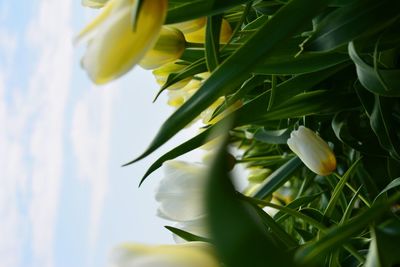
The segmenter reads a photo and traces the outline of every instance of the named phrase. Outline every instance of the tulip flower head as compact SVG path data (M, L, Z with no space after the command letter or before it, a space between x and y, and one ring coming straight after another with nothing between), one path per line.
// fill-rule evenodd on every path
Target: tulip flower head
M139 64L142 68L149 69L154 69L160 67L165 64L176 60L181 56L185 49L186 43L185 38L182 32L175 28L163 26L157 41L153 48L149 50Z
M86 52L82 60L82 66L87 72L92 81L97 84L103 84L119 77L127 72L139 62L150 48L154 46L164 21L167 9L167 0L142 0L139 9L137 0L110 0L106 4L97 18L81 31L76 40L78 41L84 38L89 40Z
M302 161L310 170L320 175L326 176L332 173L336 168L336 160L335 156L333 152L326 142L313 131L303 126L300 126L299 129L292 132L289 139L286 141L289 147Z
M200 164L189 163L182 161L171 160L164 163L165 165L165 175L157 188L155 197L160 205L158 209L158 216L170 220L178 222L194 220L205 216L204 195L206 179L203 175L206 167Z
M111 258L110 267L157 267L161 266L166 267L218 267L220 266L212 246L204 242L190 242L188 243L172 245L150 246L135 244L124 244L117 247L112 251Z

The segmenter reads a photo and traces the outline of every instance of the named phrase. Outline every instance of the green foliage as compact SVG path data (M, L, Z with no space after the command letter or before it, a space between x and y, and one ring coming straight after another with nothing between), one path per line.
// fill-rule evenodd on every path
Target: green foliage
M398 252L400 225L399 217L400 151L400 1L355 0L351 1L291 0L223 1L216 0L186 1L169 1L169 9L166 23L174 23L207 16L206 44L189 45L178 63L185 65L183 69L170 75L159 93L164 93L168 87L182 80L207 71L211 74L198 91L168 118L148 148L130 164L151 154L197 117L219 98L224 96L224 101L215 109L212 122L205 126L204 131L161 156L148 169L141 182L166 161L178 157L207 143L211 132L216 136L226 136L226 145L238 148L242 151L236 158L236 164L244 164L246 168L258 168L270 174L249 197L236 192L230 180L225 146L221 147L211 167L207 196L211 240L205 240L214 244L225 267L263 266L394 266L400 263ZM290 150L286 144L291 132L304 124L330 144L336 156L337 168L332 175L322 176L312 173ZM234 31L228 44L219 44L219 32L222 19L228 20ZM205 239L169 226L171 231L189 241ZM227 131L214 132L228 122L233 122ZM275 215L266 213L262 208L278 210Z

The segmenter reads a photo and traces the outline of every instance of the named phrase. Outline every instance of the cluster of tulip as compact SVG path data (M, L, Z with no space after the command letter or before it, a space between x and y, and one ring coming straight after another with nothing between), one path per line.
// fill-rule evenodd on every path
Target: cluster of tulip
M126 73L136 65L140 66L145 69L152 70L158 84L163 86L171 73L181 70L185 67L184 62L179 60L186 48L194 44L205 44L206 21L204 17L176 24L163 25L165 17L167 4L166 0L143 1L143 5L138 6L138 1L124 1L120 0L100 1L92 1L86 0L83 5L96 8L103 8L102 12L89 24L84 28L76 38L76 42L83 40L88 40L87 50L82 60L82 66L87 72L91 80L97 84L103 84L118 78ZM189 77L168 87L168 104L173 107L178 108L198 90L210 74L208 71L193 77ZM229 23L224 19L221 24L220 35L220 43L226 43L231 39L232 31ZM220 97L202 116L204 123L208 123L214 110L223 102L224 98ZM131 11L136 9L136 14ZM134 25L131 20L135 20Z
M157 82L160 86L164 85L170 74L181 70L186 66L179 59L187 46L191 43L205 43L206 18L168 25L163 25L167 8L167 0L152 0L142 1L142 5L138 6L137 1L127 0L86 0L83 5L102 9L101 13L78 34L77 41L84 39L88 40L87 50L82 60L82 66L87 72L92 81L97 84L104 84L121 76L138 64L143 68L152 70ZM205 214L203 202L206 178L201 175L206 167L190 163L177 161L168 161L165 167L166 175L157 189L156 198L160 203L158 215L163 218L177 222L177 227L200 236L209 236L204 218ZM209 243L191 242L180 245L152 247L130 244L121 245L113 253L113 266L123 267L128 266L142 267L168 263L168 266L220 266ZM298 131L294 131L287 144L304 162L310 169L319 174L326 175L332 172L336 166L335 157L327 144L311 130L301 126ZM169 105L178 108L198 90L211 73L205 72L193 77L189 77L169 86ZM244 193L249 195L269 176L265 169L251 170L249 177L250 184ZM222 20L220 35L220 43L227 43L231 37L232 31L227 20ZM225 98L221 97L202 113L203 123L209 123L214 110L223 102ZM184 240L174 235L175 240L180 243ZM131 10L136 10L136 14Z

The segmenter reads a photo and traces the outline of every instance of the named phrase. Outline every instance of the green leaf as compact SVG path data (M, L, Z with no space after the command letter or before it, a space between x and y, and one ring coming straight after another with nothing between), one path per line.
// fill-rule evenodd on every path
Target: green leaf
M293 209L293 210L309 204L317 198L322 195L322 191L321 193L314 194L309 196L305 196L297 198L287 205L285 206L288 208ZM280 211L275 214L274 219L275 220L278 222L282 223L288 216L284 211Z
M390 190L396 187L399 187L400 185L400 177L395 179L392 182L386 186L376 197L374 201L374 202L377 201L377 200L382 198L385 194L386 193Z
M390 156L395 160L400 161L400 137L397 132L400 124L396 120L393 116L393 109L399 106L398 100L394 98L389 98L375 95L357 86L357 83L355 88L361 102L367 114L370 118L370 124L372 129L377 137L382 148L389 152Z
M368 155L383 156L387 156L387 153L381 148L377 138L371 128L369 124L368 118L364 118L361 114L353 110L351 111L346 111L340 112L336 114L332 121L332 128L337 138L345 144L354 149Z
M285 266L295 266L292 262L292 257L290 253L284 250L276 244L273 238L264 226L262 221L253 206L239 198L230 180L228 173L229 167L226 160L226 154L225 147L219 150L213 163L209 175L209 182L206 197L207 208L210 228L215 246L220 258L227 266L234 267L252 266L253 267L265 267L266 259L268 260L268 265L272 267Z
M351 58L356 66L357 74L359 80L363 87L373 93L384 96L391 97L400 97L400 79L397 77L400 77L400 69L376 69L372 66L368 65L360 56L358 53L354 42L350 42L348 47L348 51Z
M232 0L228 1L222 0L194 0L188 1L173 0L169 2L169 7L165 24L169 24L181 22L205 16L208 16L218 14L226 10L231 8L245 3L250 2L250 0Z
M205 82L201 88L162 125L158 133L146 151L136 158L133 162L144 158L166 142L201 113L206 108L222 95L230 93L239 87L250 75L250 71L264 58L272 54L279 45L300 29L307 23L322 9L327 5L329 1L309 0L293 0L283 7L269 20L244 44L219 66Z
M194 75L207 71L206 60L203 58L196 61L189 65L179 72L177 73L170 73L167 79L167 80L158 93L157 96L167 88L172 85L186 78L191 77Z
M201 237L188 232L174 227L169 226L165 226L165 228L174 234L189 242L197 241L206 242L211 242L211 240L207 238Z
M209 133L211 132L211 128L209 128L194 137L176 147L164 154L155 161L148 169L140 181L139 186L142 184L149 175L162 166L162 165L165 161L173 159L191 151L199 147L205 143L209 138ZM123 166L131 165L130 164L132 163L128 163L124 165Z
M268 130L261 128L256 131L254 135L254 139L263 142L270 144L286 144L292 130L288 128L279 130Z
M275 97L275 103L281 103L289 99L294 96L304 92L312 90L312 88L320 83L325 80L335 75L349 65L349 63L343 63L330 68L319 71L311 73L297 75L283 82L278 84L277 87Z
M389 152L392 157L400 162L400 139L396 131L396 126L392 123L391 118L391 108L393 104L393 100L375 95L375 100L374 107L371 114L370 119L371 127L377 136L382 147Z
M332 214L335 208L336 204L339 199L340 195L344 193L342 191L345 186L349 178L350 178L359 162L360 162L361 158L360 158L355 162L354 162L342 177L341 177L334 190L326 208L324 212L324 216L330 217Z
M301 166L302 162L298 157L294 157L276 170L262 183L257 191L253 195L254 198L263 199L269 196L291 178L293 173Z
M288 54L280 56L266 58L264 63L257 66L254 71L255 74L275 74L279 75L294 74L301 74L314 72L326 69L344 62L349 61L349 57L347 54L337 53L302 53L296 57L294 54Z
M206 35L205 50L207 66L209 72L211 72L216 68L217 68L220 62L219 53L219 39L222 22L222 16L218 15L207 17Z
M399 193L388 201L379 202L374 204L371 208L364 209L364 211L357 216L352 218L344 224L339 226L333 227L323 236L318 240L308 244L298 250L295 257L299 263L300 263L304 266L312 266L320 261L325 254L343 246L352 237L363 230L367 226L379 218L388 211L390 206L393 202L397 201L400 196Z
M322 51L332 50L353 40L360 36L373 33L391 24L399 14L400 2L398 1L386 0L375 1L377 0L359 0L337 9L332 12L320 21L316 27L315 31L310 39L305 45L305 48L309 50Z
M288 100L276 106L268 112L265 112L256 117L250 122L261 124L271 120L275 120L301 117L307 115L320 114L318 115L331 114L343 110L350 109L356 107L359 103L355 95L347 93L335 93L328 91L323 91L319 90L300 94L295 96ZM303 104L307 102L307 105Z

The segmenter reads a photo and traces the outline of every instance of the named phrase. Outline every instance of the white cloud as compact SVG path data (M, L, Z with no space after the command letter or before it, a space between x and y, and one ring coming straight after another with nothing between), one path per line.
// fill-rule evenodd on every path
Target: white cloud
M63 141L65 129L65 123L66 103L68 99L73 61L73 48L71 44L72 35L71 16L72 1L45 0L40 2L35 12L36 16L30 22L27 34L27 39L32 48L39 50L39 60L30 80L28 94L26 100L33 111L32 122L32 129L30 137L30 158L32 163L31 184L31 196L29 208L29 214L32 230L32 245L34 257L34 266L53 267L54 236L61 180L63 172Z
M77 104L73 116L71 134L71 138L76 159L78 175L82 183L88 184L91 190L89 226L89 248L92 254L97 240L101 219L104 201L107 193L109 170L109 160L110 148L109 148L111 129L112 103L117 91L109 87L105 88L93 88L85 94ZM91 255L87 256L90 260Z
M0 124L3 128L0 132L0 167L1 171L0 180L2 185L0 189L0 214L2 219L0 223L0 266L19 266L24 255L23 246L26 238L30 236L33 255L33 261L30 266L53 267L53 261L54 235L60 186L63 168L63 141L65 130L65 120L66 104L69 95L71 74L73 56L71 19L71 6L72 0L43 0L38 3L27 30L26 41L38 60L33 65L30 77L24 78L18 84L24 84L27 78L27 88L10 88L5 69L10 69L11 64L24 64L24 62L15 62L13 54L16 50L15 38L3 32L3 37L0 36L0 47L8 50L4 69L0 70Z
M16 142L12 140L4 130L10 126L10 122L7 117L6 105L0 101L0 123L3 129L0 133L0 191L0 237L0 266L19 266L22 251L21 247L22 243L20 234L22 231L21 216L17 211L17 197L16 193L18 192L18 178L25 175L24 170L20 168L19 164L22 158L22 153L21 149ZM0 72L0 100L5 99L5 93L6 83L4 75ZM12 172L13 176L8 175Z

